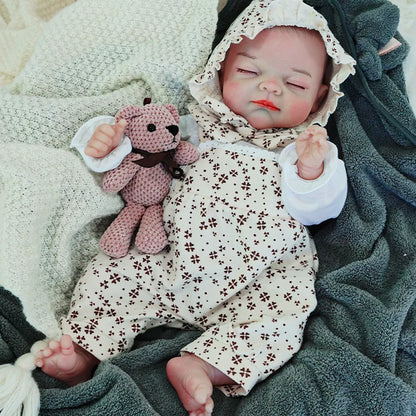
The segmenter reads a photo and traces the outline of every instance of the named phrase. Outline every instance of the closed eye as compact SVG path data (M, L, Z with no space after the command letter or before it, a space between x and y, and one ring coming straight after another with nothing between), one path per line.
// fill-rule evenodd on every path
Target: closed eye
M237 72L250 75L257 75L257 72L255 71L250 70L242 68L237 68Z
M296 89L302 90L306 90L306 87L302 86L304 85L295 84L297 83L288 82L288 85L295 88Z

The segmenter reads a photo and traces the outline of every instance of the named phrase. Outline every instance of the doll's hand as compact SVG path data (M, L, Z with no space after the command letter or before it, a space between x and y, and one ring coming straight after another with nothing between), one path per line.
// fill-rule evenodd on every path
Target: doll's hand
M106 156L119 145L120 142L127 124L126 120L121 119L114 125L107 124L103 124L97 127L90 139L88 144L85 149L85 154L89 156L97 158L101 158Z
M297 162L298 174L302 179L311 180L318 178L322 173L324 169L324 164L323 162L329 150L329 145L327 141L327 130L321 126L313 125L300 134L296 140L296 151L298 158Z

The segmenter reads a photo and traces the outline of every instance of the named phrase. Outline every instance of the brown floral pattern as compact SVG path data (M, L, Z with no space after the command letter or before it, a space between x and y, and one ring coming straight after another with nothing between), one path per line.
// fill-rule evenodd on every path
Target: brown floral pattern
M235 380L236 385L221 387L226 395L245 395L254 385L287 362L300 347L305 321L315 306L314 281L317 264L315 249L306 229L288 214L281 201L280 178L280 167L273 159L240 153L213 146L203 151L199 160L188 169L185 179L176 181L165 202L165 224L169 237L169 249L157 255L140 255L134 248L126 257L114 260L102 254L94 258L75 290L71 309L66 319L62 320L63 332L71 334L77 343L103 360L130 348L136 335L154 326L168 325L185 329L196 328L204 331L198 339L184 348L184 352L193 353L215 366Z

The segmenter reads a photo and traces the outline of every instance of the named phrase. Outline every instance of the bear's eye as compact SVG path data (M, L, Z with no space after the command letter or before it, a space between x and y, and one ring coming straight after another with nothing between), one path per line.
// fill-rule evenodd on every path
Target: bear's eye
M152 124L148 124L147 126L147 130L150 132L154 132L156 129L156 125L151 123Z

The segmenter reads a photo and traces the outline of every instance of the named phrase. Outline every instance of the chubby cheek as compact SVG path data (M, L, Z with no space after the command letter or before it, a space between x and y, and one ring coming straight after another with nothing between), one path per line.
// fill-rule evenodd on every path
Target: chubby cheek
M238 82L227 81L229 82L224 83L222 92L223 96L223 101L231 110L237 114L239 114L239 108L241 107L242 99L240 91L240 86Z
M289 117L291 121L292 125L291 127L297 126L307 119L310 113L311 113L312 105L309 101L297 101L291 103L286 109L288 112Z

